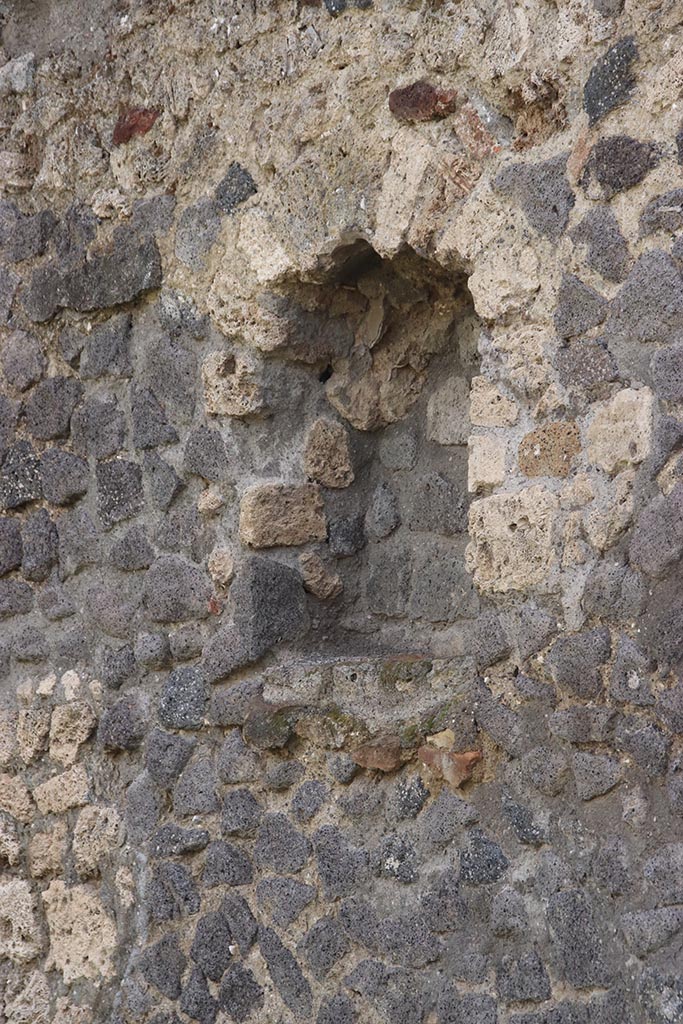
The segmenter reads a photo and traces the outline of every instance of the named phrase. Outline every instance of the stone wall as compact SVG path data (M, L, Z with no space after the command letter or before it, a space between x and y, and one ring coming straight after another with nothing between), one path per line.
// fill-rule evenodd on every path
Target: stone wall
M0 1021L4 1024L622 1024L673 1024L683 1018L683 590L683 12L677 0L89 0L0 0Z

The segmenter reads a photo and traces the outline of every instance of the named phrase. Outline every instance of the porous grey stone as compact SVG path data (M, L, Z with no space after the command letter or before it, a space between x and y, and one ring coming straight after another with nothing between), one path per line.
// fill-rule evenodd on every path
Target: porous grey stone
M318 871L326 898L333 899L348 895L354 892L367 875L368 871L369 859L366 851L351 844L337 827L330 825L324 825L316 831L313 837L313 844L316 856Z
M421 838L430 845L439 846L446 846L462 833L463 829L477 822L479 818L478 813L474 807L456 794L449 792L444 788L430 805L426 807L419 819Z
M161 808L159 797L159 792L149 772L143 771L129 785L126 792L126 829L130 843L140 843L149 838L157 825Z
M240 205L257 192L257 187L249 171L234 160L230 165L225 175L216 188L215 197L220 209L231 216Z
M609 207L596 207L588 212L572 231L571 236L573 240L587 247L586 263L606 280L612 282L620 282L625 278L631 264L630 250L614 214Z
M29 585L21 581L12 579L8 580L2 579L0 583L0 619L6 618L15 615L28 613L33 606L33 591Z
M662 947L678 934L683 927L683 908L669 907L664 907L650 910L626 913L621 916L621 926L628 946L636 955L641 957Z
M255 752L249 749L244 742L239 729L232 729L226 737L218 754L216 763L218 774L223 782L230 784L249 782L257 777L259 766L259 759Z
M616 654L610 680L610 694L615 701L647 707L655 702L651 691L650 678L652 664L643 650L629 637L622 635L618 639Z
M566 177L567 154L561 154L541 163L522 163L512 164L500 171L495 180L496 189L519 204L531 226L541 234L556 241L565 230L571 210L575 202L575 196Z
M20 567L22 560L22 545L20 520L3 516L0 520L0 577Z
M683 225L683 188L677 188L657 196L649 200L642 212L639 223L641 236L646 237L658 231L664 231L675 232L680 230Z
M179 1005L181 1010L191 1018L202 1024L214 1024L218 1011L218 1003L211 994L205 975L200 968L193 968L188 979L183 986Z
M89 470L86 461L71 453L55 448L46 450L41 457L40 464L40 473L42 480L42 488L44 497L50 504L62 506L70 504L87 492L89 481Z
M233 964L224 975L221 985L218 998L219 1006L232 1018L240 1024L245 1021L258 1009L262 1006L264 995L263 990L250 970L239 964Z
M48 440L68 436L72 414L83 393L83 386L78 380L68 377L53 377L38 384L31 392L25 403L24 408L27 427L33 438L40 440Z
M161 858L173 856L180 856L200 851L208 845L210 838L209 833L203 829L188 829L172 824L167 824L158 828L150 840L150 847L151 855L155 858Z
M131 412L133 428L133 443L136 449L147 449L175 443L178 439L178 435L173 427L168 421L165 410L151 389L134 386L131 389Z
M202 970L207 977L216 982L220 981L232 958L230 947L232 940L232 935L227 920L221 912L212 912L204 915L198 920L190 952L190 957Z
M198 475L209 481L217 481L224 480L228 473L228 460L224 442L219 432L205 427L201 427L190 433L185 445L184 458L184 467L186 472Z
M195 884L188 870L182 865L169 861L157 863L153 871L146 896L152 920L158 923L176 919L196 913L200 908L201 900Z
M655 352L652 358L651 367L652 381L657 394L662 398L668 401L680 401L683 397L683 345L673 345L661 349Z
M253 868L249 856L241 849L233 844L221 841L213 841L207 849L206 858L202 879L205 886L209 888L220 886L239 886L251 883L253 876Z
M298 1020L309 1021L312 1008L312 993L309 985L294 957L272 929L260 926L258 934L259 947L267 966L271 978L283 1001Z
M126 433L125 418L116 398L110 395L88 397L75 412L72 420L74 444L79 452L100 459L108 458L119 453L124 445Z
M22 531L22 573L25 579L38 582L46 580L53 567L57 563L59 555L59 541L57 529L48 512L41 508L24 520Z
M159 556L146 573L144 587L144 599L150 619L156 622L171 622L204 617L208 614L208 602L211 591L208 579L201 568L179 555L170 554Z
M221 913L227 921L233 941L237 943L243 956L247 954L256 939L258 927L256 920L246 899L238 893L231 893L222 901L220 909Z
M24 441L20 441L6 449L0 470L0 509L7 510L18 508L42 496L42 481L39 458L30 444Z
M296 820L302 823L309 822L327 802L329 798L329 790L326 784L318 780L307 780L297 790L292 800L291 807L292 813Z
M182 490L183 486L174 468L162 459L156 451L145 452L143 465L146 480L155 504L163 511L167 510Z
M261 869L269 868L295 874L304 867L310 856L310 844L303 834L295 830L285 815L276 813L266 815L258 831L254 852L256 862Z
M568 766L567 759L563 752L548 746L541 746L533 749L521 759L522 769L529 783L546 796L557 796L563 790L568 778Z
M200 269L204 264L204 256L213 245L220 229L221 206L213 200L204 198L192 206L186 208L180 216L176 230L175 245L175 254L182 263L194 270Z
M396 496L387 484L383 483L377 487L373 493L370 505L365 518L365 528L367 533L372 537L383 539L388 536L396 530L400 524L401 520Z
M525 935L529 926L529 921L524 899L521 893L506 885L496 895L492 901L490 917L492 932L497 936L508 936L521 937Z
M335 917L322 917L307 932L301 941L299 947L315 976L319 979L325 978L332 968L343 958L350 948L348 938Z
M140 964L140 969L143 976L148 982L164 995L173 1000L178 999L181 993L181 981L187 962L186 958L182 951L175 933L170 933L162 937L157 943L145 950L141 957Z
M316 897L316 889L310 885L289 877L270 876L263 879L257 885L256 893L259 909L266 912L277 926L285 929L296 920L306 906L310 904Z
M554 680L559 684L566 687L576 696L585 698L594 697L600 693L602 686L600 667L609 659L611 651L611 642L609 630L603 626L574 636L560 638L554 643L546 661Z
M573 755L572 766L577 793L582 800L590 800L607 792L616 786L622 776L622 768L619 761L605 755L592 754L583 752L578 752Z
M96 470L97 494L97 507L99 516L106 529L119 522L135 515L142 509L143 503L142 474L140 466L135 463L120 459L98 463Z
M188 762L195 745L194 740L168 733L156 728L150 732L148 737L145 758L145 765L149 774L158 785L164 788L169 788L174 784Z
M135 677L137 667L133 650L128 644L114 650L108 646L104 646L100 652L98 661L101 680L110 690L119 689L124 683L129 682Z
M129 528L121 538L113 543L110 549L109 559L113 566L124 571L133 571L148 568L154 560L155 555L154 550L148 539L144 527L134 526Z
M183 771L174 786L173 795L173 806L174 814L180 817L202 814L210 814L218 809L217 782L211 760L205 757L189 764Z
M555 327L561 338L569 338L581 335L605 321L609 307L605 298L572 274L564 274L559 288L557 308L554 317Z
M607 986L611 979L604 941L595 923L593 908L588 895L572 889L552 895L548 903L547 916L557 960L557 970L560 976L576 988L581 989Z
M221 829L224 834L231 835L246 836L256 831L262 820L264 812L262 807L251 792L247 789L234 789L227 792L223 799L221 823Z
M339 993L331 997L325 998L321 1004L317 1017L316 1024L354 1024L357 1018L353 1004L349 998L343 993Z
M620 721L615 731L615 744L618 749L630 755L638 766L643 769L649 777L657 777L666 773L671 744L670 739L657 727L634 716L624 716Z
M127 694L113 705L105 710L100 720L98 731L98 740L105 749L130 751L136 749L141 743L146 733L147 717L145 708L142 701L135 694Z
M468 835L468 845L461 855L460 860L460 876L461 880L471 885L479 885L494 882L501 878L509 866L509 862L499 845L488 837L479 829L472 829Z
M636 342L657 342L666 344L676 340L683 327L683 295L681 291L681 276L675 261L661 250L652 249L639 257L611 305L609 318L606 325L607 339L615 338L631 345Z
M167 728L186 729L198 729L202 725L207 706L208 696L204 679L200 671L195 668L183 668L174 670L169 676L162 690L159 705L159 719Z
M584 87L584 106L589 118L589 125L592 126L610 111L628 101L633 91L636 81L633 65L638 55L636 43L632 36L626 36L614 44L593 66Z
M331 517L328 523L328 542L330 554L338 558L346 558L355 555L365 547L366 541L364 518L361 514L350 514L350 515Z
M284 791L290 788L300 780L305 771L304 766L299 762L295 760L288 760L286 761L279 761L272 765L267 771L264 778L265 785L269 788L278 791Z
M643 871L646 880L655 893L659 903L668 904L676 904L683 903L683 842L667 843L646 861Z
M433 532L447 537L465 531L467 515L465 494L452 480L437 471L424 475L415 481L415 490L411 492L409 504L404 510L403 517L410 531Z
M11 333L4 344L0 357L5 377L11 386L22 392L40 380L45 371L47 364L40 343L36 337L18 330Z
M651 169L657 166L661 158L661 152L657 146L649 142L642 142L625 135L616 135L599 139L592 151L587 164L587 172L594 175L601 187L605 198L610 199L616 194L631 188L640 183Z
M533 950L517 958L510 956L504 956L497 970L497 987L499 996L507 1002L541 1002L551 997L551 989L550 980L546 969L537 951Z

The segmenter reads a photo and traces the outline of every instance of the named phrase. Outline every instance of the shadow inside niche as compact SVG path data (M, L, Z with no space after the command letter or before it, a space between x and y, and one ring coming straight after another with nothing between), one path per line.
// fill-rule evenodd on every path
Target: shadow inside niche
M263 306L278 317L280 336L274 355L310 364L314 398L307 401L306 418L325 417L341 420L349 431L354 477L348 486L323 488L328 529L327 540L312 547L339 576L344 590L331 601L309 598L312 628L298 645L297 655L354 656L403 651L439 653L455 625L478 614L479 602L463 560L467 539L467 452L470 381L477 368L479 325L464 276L452 274L407 247L391 259L382 259L368 243L359 240L340 246L321 261L311 280L288 282L277 295L262 296Z

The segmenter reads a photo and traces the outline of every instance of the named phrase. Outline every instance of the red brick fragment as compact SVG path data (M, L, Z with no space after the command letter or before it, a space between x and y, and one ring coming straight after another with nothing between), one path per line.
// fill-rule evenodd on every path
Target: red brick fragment
M389 96L389 108L392 114L399 120L408 122L423 121L444 117L455 111L456 95L456 90L438 88L422 80L405 87L393 90Z
M391 772L397 770L402 764L400 739L394 736L383 736L362 745L353 752L351 756L355 763L364 768L378 770L384 772Z
M143 135L150 131L159 116L160 111L152 108L135 107L126 109L118 119L113 132L112 141L115 146L128 143L135 135Z
M482 759L481 751L471 751L460 753L454 753L425 744L418 749L417 758L430 768L436 775L440 776L455 789L470 779L474 766Z

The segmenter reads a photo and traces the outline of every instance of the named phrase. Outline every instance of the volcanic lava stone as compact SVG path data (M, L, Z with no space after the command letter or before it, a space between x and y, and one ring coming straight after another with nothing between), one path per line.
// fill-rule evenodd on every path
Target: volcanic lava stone
M526 1001L541 1002L551 997L550 980L546 969L536 950L521 955L518 959L508 956L503 957L502 961L497 970L497 985L499 996L507 1002Z
M144 454L144 470L146 479L154 501L160 509L165 510L169 507L182 490L183 485L175 470L153 450Z
M592 172L601 186L607 199L640 183L651 169L656 166L661 158L660 149L651 143L645 143L623 135L598 139L589 159L588 170Z
M0 580L0 619L19 614L27 614L33 606L33 592L27 583L16 580Z
M159 858L184 855L202 850L208 845L210 838L209 833L202 829L185 829L173 824L167 824L157 829L150 841L150 849L152 857Z
M210 844L207 850L205 865L203 875L203 884L210 888L220 885L235 886L250 884L253 876L253 870L251 862L247 854L233 844L220 841L215 841Z
M255 859L260 868L270 868L295 874L304 867L310 856L310 844L303 834L296 831L284 814L267 814L259 830L255 846Z
M86 462L77 456L59 449L48 449L42 456L40 462L40 471L42 478L43 493L46 500L53 505L67 505L87 492L89 478L89 470Z
M100 720L98 731L98 738L103 747L112 750L132 750L137 748L144 738L147 724L145 711L141 701L134 695L130 694L125 696L105 711Z
M189 760L195 745L194 740L162 731L156 727L149 735L146 750L145 765L150 775L157 784L165 788L170 788L175 782L187 764Z
M238 945L243 956L247 954L256 939L258 927L256 920L246 899L238 893L231 893L223 901L220 908L221 913L227 921L233 941Z
M443 789L435 801L424 810L419 820L422 839L430 845L437 846L446 846L460 834L463 828L478 821L478 814L474 807L461 798Z
M297 918L304 908L316 898L316 891L313 886L303 883L293 878L272 876L262 879L258 884L256 893L259 909L268 913L274 923L283 928L287 928Z
M331 754L327 756L327 765L330 773L336 781L342 784L348 784L353 780L360 770L360 768L349 754Z
M644 770L649 777L653 778L666 773L671 746L671 742L661 729L634 716L625 716L618 724L615 734L615 744L619 750L629 754L638 766Z
M338 994L337 995L324 999L320 1007L317 1019L316 1024L353 1024L356 1019L356 1013L352 1002L345 994ZM326 0L327 4L333 3L339 3L339 0ZM357 6L361 5L357 0Z
M598 695L602 687L600 668L609 658L611 653L611 641L609 631L604 626L573 636L561 638L555 642L547 659L547 663L554 680L561 685L568 687L573 694L582 697L593 697Z
M560 337L567 338L580 335L603 322L606 317L609 308L606 300L593 289L586 285L573 275L565 274L562 279L558 295L557 307L554 317L555 326Z
M296 820L303 823L310 821L327 801L329 797L329 789L324 783L317 780L310 780L302 784L297 790L293 797L291 807L292 813Z
M110 552L110 562L116 568L126 571L133 571L149 567L155 556L154 551L148 539L144 528L137 526L133 526L118 540L113 543Z
M21 528L19 519L3 517L0 521L0 576L3 576L21 566L22 556Z
M221 825L222 832L227 835L234 835L245 836L255 831L260 824L263 817L263 809L251 792L246 789L235 789L228 792L224 798Z
M460 876L462 880L473 885L486 884L499 880L508 868L510 864L499 845L489 838L480 829L473 829L469 834L468 848L461 854L460 865Z
M98 512L106 529L117 523L131 517L141 510L143 504L142 473L139 465L123 460L115 460L97 464L96 471Z
M369 860L367 852L350 844L342 832L334 826L326 825L319 828L312 838L316 855L319 875L327 898L332 899L352 893L367 875Z
M131 842L142 842L148 838L156 826L159 818L160 810L159 792L147 772L142 772L129 786L126 793L126 824L128 837Z
M15 631L11 639L11 650L14 657L17 661L34 663L47 659L50 654L50 647L43 631L29 625L24 625Z
M629 99L636 83L633 65L638 55L636 44L633 36L627 36L615 43L593 66L584 88L584 107L588 115L591 127L606 114Z
M569 184L566 174L567 154L561 154L541 163L511 164L500 171L495 180L495 188L519 204L531 226L541 234L553 240L559 239L567 226L569 214L575 203L575 196Z
M208 814L218 809L217 784L212 762L209 758L203 758L188 765L181 774L174 788L173 795L173 808L175 815L181 817L199 814Z
M442 932L451 931L460 926L465 919L467 912L467 908L464 900L460 894L460 884L458 874L452 869L446 869L438 877L435 883L423 893L420 900L422 908L429 920L431 929L436 932Z
M665 344L677 341L683 328L683 297L680 272L676 263L668 254L656 249L651 249L638 258L617 295L612 301L607 328L607 338L614 336L628 345L649 341Z
M21 331L14 331L5 342L0 356L5 376L9 384L21 391L25 391L28 387L40 380L46 368L46 361L39 342L34 336Z
M405 837L394 834L389 834L382 837L377 854L377 864L380 875L393 878L407 885L417 880L416 853L414 847Z
M631 261L628 245L622 234L617 219L609 207L597 207L586 214L582 220L570 233L574 241L587 245L586 263L608 281L621 282L627 274Z
M83 393L83 387L75 378L55 377L38 384L31 392L24 406L27 428L33 437L40 440L46 440L68 436L72 414Z
M604 986L609 983L611 973L608 968L602 939L595 924L593 909L590 899L586 894L575 890L558 892L549 899L547 917L557 960L557 969L560 976L575 987L580 989Z
M59 554L59 541L57 529L48 512L44 509L40 509L25 520L22 530L22 573L27 580L42 581L48 577L53 566L57 563Z
M178 435L167 419L165 411L152 391L148 389L133 386L131 393L131 411L133 426L133 444L138 449L146 449L168 444L174 444L178 439Z
M180 1009L191 1018L202 1024L214 1024L218 1011L218 1004L211 994L205 976L199 968L195 968L191 971L189 979L184 985L180 1001Z
M161 862L154 868L147 896L151 917L156 922L163 922L196 913L200 908L200 897L192 877L184 866L173 862Z
M204 617L208 614L208 603L211 592L210 584L204 572L196 565L177 555L164 555L157 559L146 573L144 588L144 596L149 616L154 622L171 622Z
M197 669L188 667L174 670L169 676L162 690L159 706L159 718L164 726L174 729L199 729L203 724L208 698L206 686L201 672Z
M317 921L308 931L302 940L299 947L303 953L311 969L317 978L321 979L325 977L336 963L349 951L350 945L347 936L337 920L332 917L324 917Z
M168 666L171 659L170 645L167 635L159 633L144 633L137 636L134 650L136 661L142 666L153 669L160 669Z
M547 842L548 838L546 828L536 822L532 810L509 799L503 799L503 813L510 822L517 838L520 842L529 845L537 846Z
M259 761L258 756L245 745L239 729L233 729L228 733L218 754L217 761L217 768L219 776L223 782L230 784L252 781L258 773Z
M164 995L173 1000L178 999L181 993L181 979L186 967L187 961L180 947L177 936L173 934L167 934L153 946L147 948L143 953L140 960L140 968L144 978Z
M232 162L229 167L227 173L216 188L215 197L219 206L225 213L232 215L238 206L257 192L257 187L249 171L236 162Z
M39 458L29 443L21 441L7 449L0 470L0 509L7 510L17 508L29 502L40 498L42 494L42 481Z
M74 445L79 452L101 460L117 454L124 445L126 434L125 418L116 398L111 395L89 397L75 412L72 421Z
M197 923L195 934L190 953L191 958L202 970L207 977L216 982L220 981L232 958L230 947L232 940L231 932L226 918L219 912L212 912L201 917Z
M217 481L224 480L228 473L228 461L224 443L219 432L205 427L201 427L190 433L185 446L184 461L185 472L198 475L209 481Z
M183 211L178 220L175 239L175 254L180 261L194 270L200 269L204 264L203 256L213 245L218 235L220 228L221 209L218 203L208 198L203 198Z
M683 189L678 188L655 197L648 202L641 215L639 224L641 236L647 236L658 231L678 232L683 226ZM672 254L676 256L677 241Z
M102 682L110 689L117 689L126 682L135 677L137 667L133 650L128 644L117 649L113 649L108 646L102 648L99 658L99 669Z
M240 964L233 964L222 979L218 1000L220 1007L233 1019L240 1024L248 1019L254 1011L262 1006L264 995L263 990L256 980L252 972Z
M506 886L494 897L491 907L491 927L494 934L498 936L511 935L524 936L528 928L528 916L523 896L510 887Z
M268 969L271 978L283 1001L298 1020L309 1021L312 1007L312 995L310 987L294 957L272 929L260 927L258 934L259 947Z

